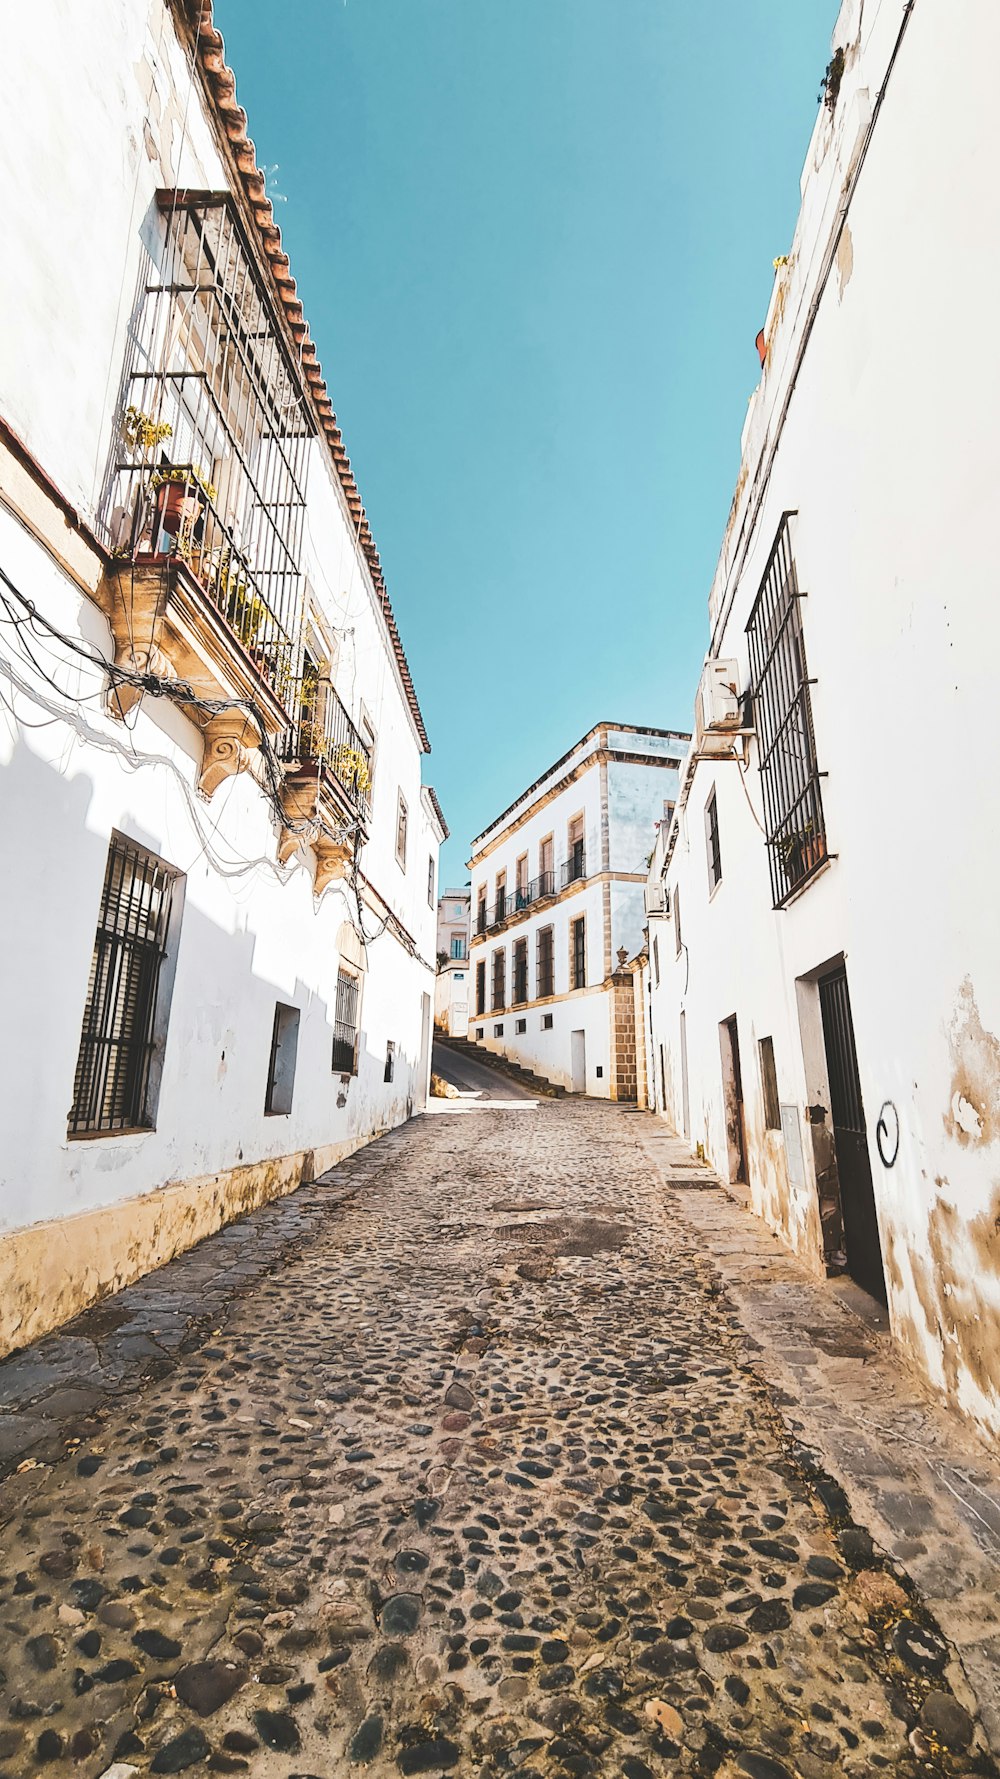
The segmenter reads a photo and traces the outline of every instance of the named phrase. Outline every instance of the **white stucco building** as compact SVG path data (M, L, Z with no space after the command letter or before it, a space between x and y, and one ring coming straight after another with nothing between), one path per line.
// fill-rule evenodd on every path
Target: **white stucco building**
M439 966L435 984L434 1014L436 1027L446 1035L463 1038L467 1036L469 1025L469 961L456 959L444 963Z
M779 265L763 337L764 366L744 430L742 462L710 602L710 644L695 741L671 826L658 843L648 880L650 1074L658 1105L729 1179L745 1179L756 1211L818 1272L843 1269L887 1303L893 1333L931 1379L994 1434L1000 1427L1000 961L992 888L997 870L995 664L1000 654L1000 615L993 590L1000 458L1000 371L994 298L1000 269L1000 126L992 77L1000 54L1000 11L981 0L922 0L868 7L846 0L834 31L831 69L802 178L802 208L786 264Z
M472 938L470 950L470 1036L486 1048L523 1064L553 1083L594 1097L636 1099L635 1035L630 976L618 979L618 954L631 955L642 937L643 885L657 823L673 805L688 737L674 732L605 723L596 726L550 768L474 841L469 866L472 877Z
M36 9L4 9L0 51L9 89L0 127L8 276L0 288L0 789L7 846L0 884L0 947L7 1008L0 1129L0 1352L20 1345L249 1208L308 1179L425 1103L430 1062L440 810L420 776L427 738L369 528L207 0L97 0L84 8L46 0Z
M471 898L469 887L459 889L445 889L438 899L437 940L437 956L439 960L461 961L468 958Z

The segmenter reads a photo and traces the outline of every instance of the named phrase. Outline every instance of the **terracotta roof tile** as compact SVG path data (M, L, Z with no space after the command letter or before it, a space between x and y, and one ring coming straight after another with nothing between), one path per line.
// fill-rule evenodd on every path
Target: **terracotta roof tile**
M212 0L179 0L192 34L205 87L231 147L233 158L265 258L269 264L290 333L298 344L303 374L309 388L320 429L326 439L333 465L354 521L392 645L407 700L424 751L431 750L409 668L385 584L382 567L318 361L316 346L309 336L301 302L266 191L266 181L257 164L254 145L247 135L247 113L236 103L236 77L225 61L223 36L213 25Z

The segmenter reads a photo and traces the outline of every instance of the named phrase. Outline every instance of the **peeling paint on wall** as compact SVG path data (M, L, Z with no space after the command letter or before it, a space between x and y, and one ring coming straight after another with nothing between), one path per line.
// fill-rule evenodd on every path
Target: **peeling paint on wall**
M994 1142L1000 1131L1000 1039L983 1026L971 981L967 975L960 988L948 1033L953 1065L950 1102L944 1117L945 1131L964 1147Z

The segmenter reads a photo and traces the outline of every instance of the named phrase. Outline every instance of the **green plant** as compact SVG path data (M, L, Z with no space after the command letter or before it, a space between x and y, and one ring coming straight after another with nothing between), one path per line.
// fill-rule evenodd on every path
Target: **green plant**
M818 97L832 114L835 109L845 70L845 50L841 47L836 49L824 72Z
M334 748L329 756L329 763L332 770L348 790L352 788L363 795L371 788L371 776L368 761L361 750L342 742Z
M141 451L147 455L159 444L172 436L172 426L166 422L156 422L148 415L131 404L125 411L122 421L122 435L127 449L132 452Z

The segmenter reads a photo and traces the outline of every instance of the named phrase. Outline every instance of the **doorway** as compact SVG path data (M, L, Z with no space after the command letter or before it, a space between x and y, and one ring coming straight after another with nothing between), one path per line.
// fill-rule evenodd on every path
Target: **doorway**
M571 1068L572 1092L582 1094L586 1093L586 1048L585 1033L582 1029L570 1032L571 1048Z
M747 1169L743 1094L737 1023L737 1019L734 1015L720 1023L720 1043L730 1182L748 1183Z
M682 1129L685 1139L690 1142L691 1137L687 1037L686 1032L686 1013L682 1010L680 1014L680 1051L682 1107Z
M818 986L829 1083L831 1120L840 1191L840 1203L848 1272L858 1285L884 1304L888 1303L846 972L843 963L819 980Z

